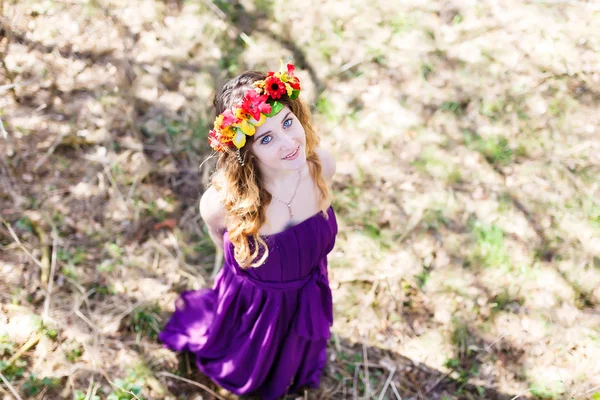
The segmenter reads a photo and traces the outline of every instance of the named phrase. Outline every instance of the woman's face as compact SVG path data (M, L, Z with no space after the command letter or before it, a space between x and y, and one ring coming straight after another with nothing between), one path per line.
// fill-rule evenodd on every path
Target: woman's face
M278 170L296 170L302 168L306 163L306 139L304 129L300 122L287 106L285 106L277 115L267 118L264 124L258 127L254 135L251 150L258 159L264 166Z

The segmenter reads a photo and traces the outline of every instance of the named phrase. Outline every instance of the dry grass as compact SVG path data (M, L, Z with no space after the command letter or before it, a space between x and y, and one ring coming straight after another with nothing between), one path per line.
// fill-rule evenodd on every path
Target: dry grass
M339 167L334 186L341 234L330 258L330 279L334 293L335 321L329 363L320 388L299 395L306 398L441 399L598 398L600 390L600 113L600 5L591 1L456 1L408 2L366 1L195 1L3 0L0 36L0 165L1 253L0 390L7 397L96 399L189 398L214 391L213 398L234 398L193 369L193 359L164 350L155 338L180 290L209 286L215 252L196 211L198 198L207 183L214 159L199 167L208 154L206 135L214 90L229 76L250 68L270 68L280 58L293 55L325 146L334 151Z

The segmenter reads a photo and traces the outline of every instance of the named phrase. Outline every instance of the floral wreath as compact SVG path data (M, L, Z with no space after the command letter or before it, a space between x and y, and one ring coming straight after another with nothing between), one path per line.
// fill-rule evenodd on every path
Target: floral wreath
M291 99L296 99L300 92L300 80L294 76L295 65L288 63L285 68L282 60L280 70L276 72L270 71L265 79L254 82L253 88L248 91L240 102L216 117L214 124L214 129L210 130L208 140L210 145L215 151L224 152L226 147L236 147L238 151L238 159L243 166L238 150L246 144L246 136L253 136L257 127L263 125L267 118L277 115L284 107L282 103L276 100L285 94Z

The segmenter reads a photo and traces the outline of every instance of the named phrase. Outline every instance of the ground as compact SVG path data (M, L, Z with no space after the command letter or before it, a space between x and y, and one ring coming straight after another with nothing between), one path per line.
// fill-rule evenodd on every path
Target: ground
M593 1L457 1L314 0L300 1L4 0L0 2L0 121L0 270L0 367L3 397L102 399L168 399L234 398L194 370L192 358L164 350L156 338L181 290L210 286L216 254L198 213L198 201L215 167L205 138L213 120L212 97L225 80L245 69L277 69L280 59L292 56L304 88L300 97L312 107L315 127L339 164L333 186L340 233L329 263L335 316L328 363L320 388L298 395L305 398L444 399L599 399L600 390L600 4Z

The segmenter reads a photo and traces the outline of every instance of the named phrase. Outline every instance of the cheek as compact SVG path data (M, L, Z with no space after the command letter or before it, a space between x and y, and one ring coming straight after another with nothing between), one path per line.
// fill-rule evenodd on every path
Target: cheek
M296 126L296 128L294 131L294 135L295 137L300 139L304 144L305 140L305 132L302 126L298 123Z
M274 161L278 161L279 159L276 147L272 145L264 145L262 146L258 145L255 147L253 147L253 152L255 156L262 162L266 164L270 164Z

